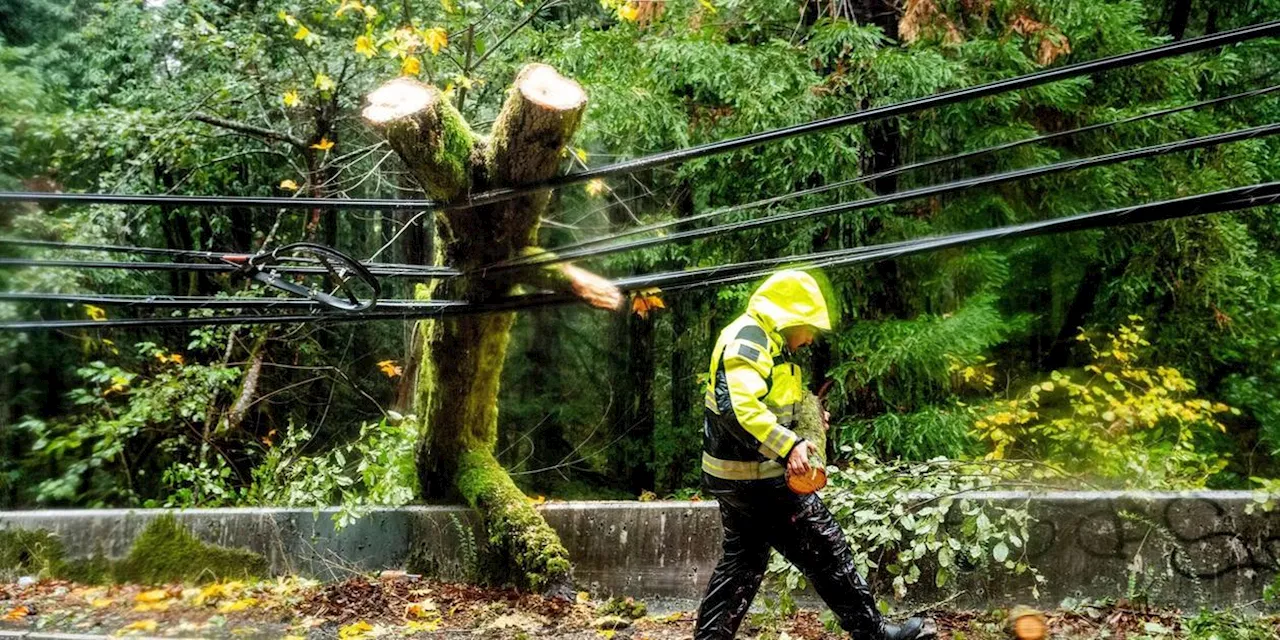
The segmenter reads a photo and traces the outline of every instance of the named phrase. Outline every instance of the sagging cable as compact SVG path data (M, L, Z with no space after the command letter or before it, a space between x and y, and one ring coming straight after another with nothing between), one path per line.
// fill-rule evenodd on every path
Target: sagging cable
M636 291L656 287L673 292L737 284L766 276L781 268L839 268L992 241L1114 227L1233 211L1280 203L1280 181L1176 199L990 229L848 249L740 263L699 270L653 274L622 279L614 282L624 291ZM577 298L567 294L541 293L481 303L446 301L406 303L401 309L341 314L240 314L203 317L142 318L93 320L49 320L0 322L0 330L36 330L127 327L156 328L219 325L283 324L313 322L348 322L382 320L408 320L502 311L517 311L576 302Z

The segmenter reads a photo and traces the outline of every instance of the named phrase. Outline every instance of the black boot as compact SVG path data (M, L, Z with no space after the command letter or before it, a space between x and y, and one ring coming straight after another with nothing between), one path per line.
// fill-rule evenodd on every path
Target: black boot
M933 620L913 617L900 624L896 624L887 622L883 623L881 634L879 640L932 640L936 638L936 626Z

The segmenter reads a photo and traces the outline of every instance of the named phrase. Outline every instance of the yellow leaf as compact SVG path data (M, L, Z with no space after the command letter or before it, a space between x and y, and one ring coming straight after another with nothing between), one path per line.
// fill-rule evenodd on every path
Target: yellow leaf
M598 636L607 640L614 638L616 634L616 630L599 630L597 633Z
M579 147L575 147L573 151L574 155L579 161L584 163L587 161L588 155L587 151L584 149Z
M170 606L171 602L163 601L165 602L147 603L139 603L133 607L132 611L136 612L167 611Z
M632 303L632 311L642 318L647 318L650 311L665 308L665 304L659 295L660 291L657 288L640 291L636 293Z
M423 39L434 55L438 54L443 47L447 46L448 40L447 30L439 27L433 27L422 32Z
M376 48L371 37L367 35L363 35L356 38L355 45L355 51L369 58L376 56L377 52Z
M322 137L321 141L317 143L311 145L310 148L319 150L327 152L334 146L333 142L327 139L327 137Z
M577 603L586 603L590 601L590 594L586 591L579 591L576 595Z
M119 630L118 634L122 634L134 631L140 631L146 633L154 633L158 628L157 620L150 619L136 621L123 627Z
M312 35L309 29L304 25L299 25L299 26L293 37L297 40L306 40Z
M587 182L584 187L587 194L593 197L598 197L608 189L607 184L601 179L594 179Z
M715 14L718 10L714 5L711 0L699 0L700 4L710 13Z
M102 321L106 320L106 313L104 309L93 305L86 304L84 307L89 318L95 321Z
M412 603L406 606L406 615L410 617L420 618L439 617L438 607L434 601L430 600L423 600L423 601Z
M392 378L402 375L403 371L402 367L397 364L394 360L383 360L376 364L379 368L387 377Z
M632 1L618 7L618 14L619 18L625 21L633 22L637 20L639 15L639 8Z
M457 10L452 0L441 0L441 4L443 8L446 13L453 13Z
M299 188L298 184L292 179L286 179L281 181L279 185L280 188L292 191L297 191Z
M357 0L343 0L339 8L336 10L335 15L339 17L349 10L363 11L364 7L362 3Z
M6 621L20 621L30 614L30 610L27 606L23 605L9 610L5 615L3 619Z
M221 613L226 613L243 611L257 604L259 600L249 597L220 605L217 610Z
M336 85L330 77L323 73L317 73L315 79L315 87L322 91L332 91Z
M366 5L363 9L364 15L365 13L366 20L371 20L377 16L377 10L374 6Z
M90 601L91 607L95 609L99 609L108 607L114 604L114 600L110 598L96 598Z
M301 102L299 94L296 90L290 90L283 94L282 99L285 106L290 108L297 107Z
M375 629L367 622L362 620L349 625L340 627L338 636L340 640L353 640L366 637Z
M401 74L410 76L417 75L421 70L421 61L416 56L409 56L403 59L401 70Z
M287 13L283 10L280 10L277 15L283 21L289 26L297 26L297 20L291 15Z
M135 597L135 601L142 603L155 603L168 599L168 594L166 590L158 589L138 593Z

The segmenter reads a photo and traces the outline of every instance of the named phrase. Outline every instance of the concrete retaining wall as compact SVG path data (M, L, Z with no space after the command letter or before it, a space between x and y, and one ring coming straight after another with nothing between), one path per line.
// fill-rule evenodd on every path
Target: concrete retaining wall
M1027 547L1032 561L1050 579L1041 589L1042 601L1056 603L1066 597L1100 598L1142 594L1161 604L1194 608L1254 602L1280 569L1280 513L1245 514L1253 494L1244 492L1152 493L1072 492L1043 494L993 493L970 496L995 503L1029 501L1037 522ZM204 540L226 546L250 548L266 555L275 572L296 572L328 579L359 572L405 567L415 539L421 541L418 560L445 577L466 577L484 540L470 511L453 507L409 507L374 510L347 528L334 530L332 509L226 509L181 511L176 516ZM541 509L574 558L577 579L594 593L657 597L697 598L719 556L720 534L718 508L714 502L579 502L547 504ZM70 555L124 557L136 536L161 510L69 510L59 511L0 512L0 528L46 529L60 534ZM960 594L921 587L913 591L912 601L933 602L948 598L964 606L985 606L1033 601L1029 577L974 572L955 581Z

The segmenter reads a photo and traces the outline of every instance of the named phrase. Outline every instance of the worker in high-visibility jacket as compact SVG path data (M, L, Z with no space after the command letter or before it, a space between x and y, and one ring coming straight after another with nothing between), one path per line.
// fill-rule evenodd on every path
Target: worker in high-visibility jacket
M812 342L819 331L831 330L830 314L817 280L807 273L792 270L777 273L764 282L751 296L746 312L727 326L718 338L711 357L706 402L702 464L704 489L719 502L723 528L723 556L713 573L698 612L693 640L729 640L734 637L761 583L772 547L797 566L855 640L921 640L934 637L933 622L914 617L900 625L885 621L867 584L857 571L850 546L818 494L799 495L787 488L786 473L808 474L812 444L792 431L796 410L805 393L800 368L790 360L796 350Z

